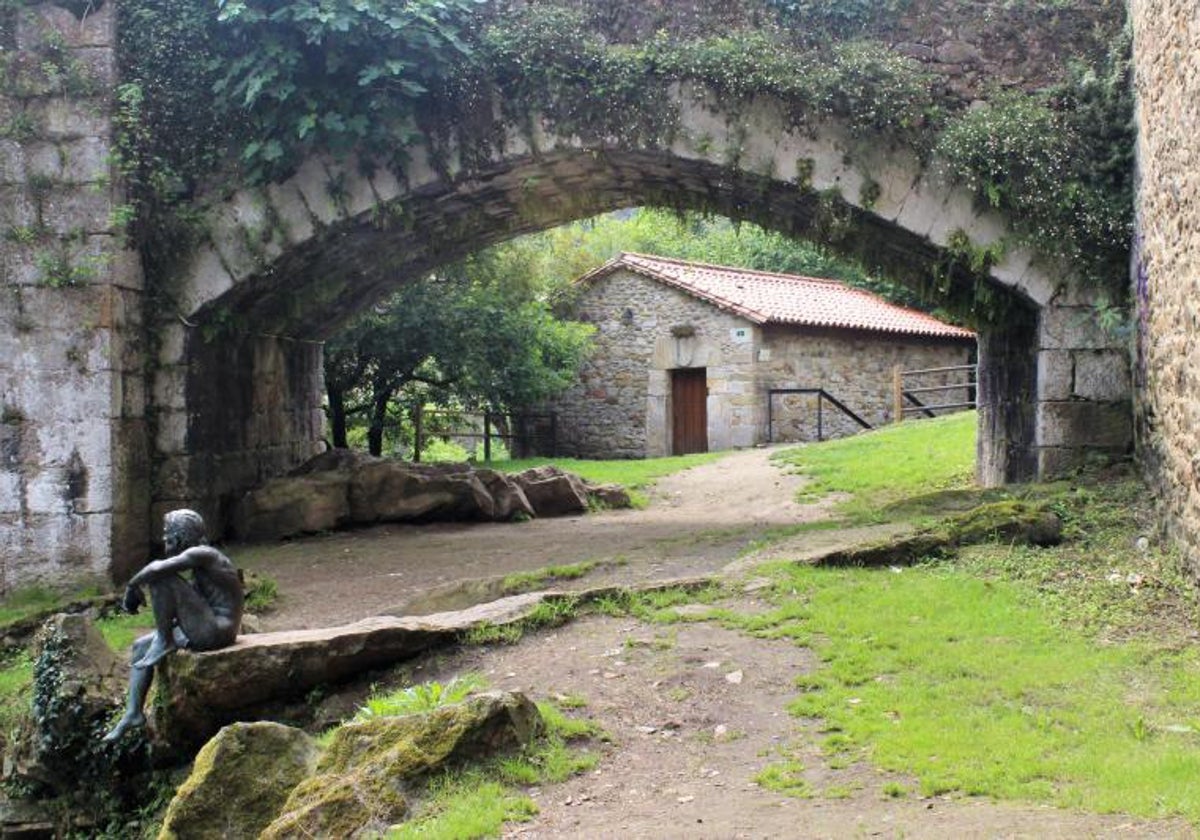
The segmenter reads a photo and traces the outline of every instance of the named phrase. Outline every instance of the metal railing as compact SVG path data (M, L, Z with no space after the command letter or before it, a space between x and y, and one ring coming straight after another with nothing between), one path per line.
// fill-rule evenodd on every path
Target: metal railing
M925 369L905 370L898 365L893 368L893 422L902 422L906 415L922 415L926 417L937 417L937 413L976 408L978 389L978 364L970 364ZM919 381L922 376L945 375L962 374L961 381L931 385L918 385L906 386L906 379ZM950 394L943 398L951 401L930 403L923 401L929 397L917 395L943 394L964 390L968 398L955 401Z
M768 389L767 424L768 442L774 443L774 404L776 395L815 395L817 399L817 441L824 441L824 402L828 403L863 429L872 429L872 425L831 394L822 388L799 388L795 389Z

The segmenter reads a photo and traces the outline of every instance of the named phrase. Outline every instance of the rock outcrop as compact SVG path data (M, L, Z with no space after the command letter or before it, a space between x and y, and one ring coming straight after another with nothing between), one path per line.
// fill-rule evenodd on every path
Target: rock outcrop
M232 526L237 537L248 541L261 541L352 526L391 522L468 521L510 521L526 518L568 515L587 511L594 497L602 507L629 507L629 496L615 486L592 487L577 476L553 466L539 467L510 475L491 469L477 469L469 464L420 464L374 457L345 450L333 450L314 457L287 476L274 479L245 495L235 509Z

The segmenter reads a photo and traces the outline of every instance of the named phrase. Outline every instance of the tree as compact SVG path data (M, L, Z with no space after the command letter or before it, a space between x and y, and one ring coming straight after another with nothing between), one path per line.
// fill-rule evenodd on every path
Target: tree
M489 249L430 276L404 285L392 297L365 313L326 346L325 373L334 446L347 447L349 422L360 415L366 419L368 448L375 456L382 453L385 426L398 395L414 401L457 405L469 409L513 409L541 402L571 383L588 345L589 326L556 319L530 279L526 256L520 252Z

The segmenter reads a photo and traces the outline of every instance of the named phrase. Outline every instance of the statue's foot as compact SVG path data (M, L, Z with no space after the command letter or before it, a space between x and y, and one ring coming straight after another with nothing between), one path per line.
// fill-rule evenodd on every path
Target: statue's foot
M131 728L144 726L146 721L143 713L131 714L126 713L118 722L102 739L102 743L112 743L120 739L127 730Z
M152 643L149 649L141 659L133 663L133 668L152 668L166 656L177 649L176 645L172 642L164 642L157 636Z

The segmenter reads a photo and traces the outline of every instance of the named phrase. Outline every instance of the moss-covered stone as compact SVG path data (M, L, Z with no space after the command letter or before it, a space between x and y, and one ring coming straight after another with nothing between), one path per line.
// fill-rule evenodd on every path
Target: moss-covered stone
M168 809L158 840L218 840L231 837L254 837L277 817L293 788L315 767L319 752L314 740L301 730L269 722L228 725L203 747L196 757L192 772L177 792Z
M845 566L862 567L906 565L922 560L949 556L959 547L993 541L1019 545L1050 546L1062 541L1062 523L1058 516L1043 504L1008 499L980 505L962 514L948 519L936 526L899 539L829 553L812 561L819 566Z
M952 520L949 526L949 535L955 545L966 545L992 541L1040 546L1056 545L1062 541L1062 522L1055 513L1042 504L1013 500L1003 500L979 506Z
M338 729L317 765L316 774L295 787L284 806L283 813L262 832L261 838L337 837L344 838L383 830L403 818L408 810L408 792L410 782L445 764L517 747L527 743L541 729L541 718L535 706L520 693L489 693L421 714L396 717L383 717L347 724Z

